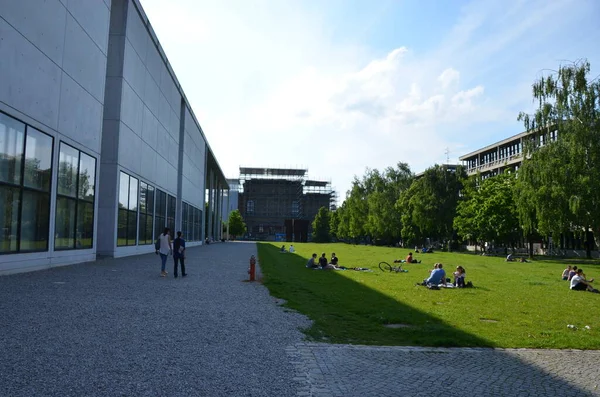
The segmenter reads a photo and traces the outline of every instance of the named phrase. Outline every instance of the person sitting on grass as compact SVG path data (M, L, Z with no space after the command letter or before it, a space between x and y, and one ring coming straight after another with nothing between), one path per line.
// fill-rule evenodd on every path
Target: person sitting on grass
M322 253L321 257L319 259L319 266L321 266L321 268L325 268L327 266L328 262L327 258L326 257L326 253Z
M465 286L465 281L466 273L465 269L461 266L457 266L456 270L454 273L454 286L460 288L464 288Z
M421 263L421 261L417 261L413 256L412 252L409 252L409 253L405 260L406 263Z
M515 260L512 254L508 254L506 258L507 263L508 262L515 261Z
M295 251L295 249L293 245L290 245L289 251L290 253L294 253Z
M432 270L429 277L423 281L423 285L427 286L428 285L439 285L440 283L444 283L446 278L446 274L444 269L442 263L436 263L437 267Z
M315 253L313 253L311 258L308 261L306 265L307 268L315 269L319 267L319 266L316 262L317 258L317 254Z
M565 268L562 274L562 280L566 280L565 281L569 279L569 275L572 269L572 266L570 265L568 265L566 269Z
M576 275L571 278L570 285L570 290L584 291L588 291L596 293L600 292L591 285L591 282L593 282L593 278L589 280L586 280L582 269L578 269Z
M569 273L568 280L570 281L577 273L578 267L574 265Z
M329 263L335 266L339 265L338 264L338 260L339 260L335 253L332 253L331 255L331 259Z
M285 244L284 246L283 244L280 250L281 253L285 253L287 252L285 248Z

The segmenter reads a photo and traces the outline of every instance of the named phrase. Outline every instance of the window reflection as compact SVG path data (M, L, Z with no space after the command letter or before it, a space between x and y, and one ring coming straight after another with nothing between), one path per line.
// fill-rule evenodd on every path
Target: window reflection
M56 209L55 234L55 249L59 250L70 249L88 249L93 247L94 228L94 209L96 166L96 159L66 144L61 141L59 153L58 191Z
M53 138L0 112L0 249L0 253L12 253L26 251L48 251L49 220L50 204L50 190L52 171L52 160Z
M25 133L25 125L14 119L4 114L0 113L0 182L4 182L12 184L21 184L21 167L23 155L23 149Z

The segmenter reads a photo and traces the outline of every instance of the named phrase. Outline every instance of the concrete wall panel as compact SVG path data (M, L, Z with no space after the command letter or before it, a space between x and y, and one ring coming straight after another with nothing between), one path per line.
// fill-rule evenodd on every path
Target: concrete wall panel
M178 166L178 161L179 147L177 142L171 137L169 137L168 142L168 160L171 165Z
M149 109L144 105L144 115L142 131L142 139L153 148L157 148L158 136L157 138L158 130L158 121Z
M0 17L0 31L2 39L0 43L0 74L1 78L0 91L0 100L12 107L38 121L54 129L58 126L59 101L61 69Z
M161 93L159 96L159 110L158 119L159 121L165 129L169 128L171 115L171 109L169 104L165 96Z
M148 44L147 55L145 60L145 64L157 85L160 85L161 73L164 68L164 62L160 56L159 52L158 52L154 43L150 37L148 37Z
M144 97L145 78L146 70L142 60L135 51L129 41L125 41L124 59L123 72L123 76L129 83L134 90L140 97Z
M71 77L92 94L99 102L103 103L104 99L104 87L106 72L106 56L94 43L70 14L67 18L67 29L66 33L63 66L64 71L68 73Z
M170 137L166 130L159 123L158 127L157 138L157 144L156 149L159 155L166 161L168 161L169 155L168 156L169 150L169 141Z
M157 85L149 72L150 71L146 71L145 80L145 87L144 94L143 98L145 103L155 116L158 116L159 112L159 101L160 93L158 85Z
M84 89L66 74L64 74L62 80L59 125L59 131L63 134L78 142L96 153L100 153L101 149L102 119L102 112L103 106Z
M130 129L122 122L120 127L119 150L119 163L130 171L139 174L141 170L141 158L142 142L141 138Z
M177 109L178 111L176 112L172 110L170 116L169 132L171 136L175 141L177 144L179 141L180 128L179 109Z
M110 8L103 2L95 1L67 0L67 6L68 10L105 55L107 51L108 39L109 16Z
M127 83L125 81L122 88L121 117L121 121L137 134L141 136L142 125L143 123L143 104L141 100Z
M141 162L141 167L140 176L147 181L153 184L156 183L156 168L157 154L154 147L142 141Z
M62 65L63 52L63 48L65 37L66 18L67 12L64 6L57 0L49 0L45 1L33 0L20 0L18 1L2 1L0 8L2 17L36 47L58 65ZM2 31L4 34L4 27Z
M128 8L126 37L129 41L142 60L146 59L148 33L144 23L142 21L134 5L130 3Z

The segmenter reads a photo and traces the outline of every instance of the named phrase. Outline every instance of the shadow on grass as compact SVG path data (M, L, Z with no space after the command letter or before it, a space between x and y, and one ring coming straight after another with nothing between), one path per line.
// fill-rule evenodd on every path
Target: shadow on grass
M431 346L444 347L494 347L492 342L453 327L427 313L393 299L380 292L358 282L343 276L336 271L309 270L305 267L306 259L296 254L282 253L273 245L266 243L258 243L258 253L264 278L264 283L273 295L287 300L287 306L309 316L314 323L312 327L304 331L311 340L327 342L378 345ZM385 327L392 324L400 324L395 328Z
M307 259L297 254L281 253L277 247L268 243L257 243L259 259L264 276L264 284L273 296L286 300L286 306L308 316L313 322L312 328L303 330L310 341L340 344L402 346L445 347L495 347L493 342L461 330L423 311L397 301L374 289L346 277L335 271L310 270L305 267ZM522 379L526 373L526 381L511 386L507 384L500 392L512 394L522 392L530 392L542 381L545 385L545 391L553 390L587 396L593 394L528 361L512 351L496 350L483 350L497 355L485 360L475 351L464 356L466 360L475 362L480 374L497 372L499 364L503 369L503 374L510 379ZM496 387L494 377L501 376L497 374L492 377L478 380L482 384L488 384L492 388ZM428 353L449 354L448 349ZM464 366L464 363L454 363L449 366ZM376 359L374 365L382 365Z

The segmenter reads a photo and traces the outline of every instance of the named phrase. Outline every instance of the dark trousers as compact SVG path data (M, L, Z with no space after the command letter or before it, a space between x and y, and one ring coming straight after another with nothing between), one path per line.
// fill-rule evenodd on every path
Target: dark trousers
M185 275L186 275L185 269L184 258L182 257L178 257L174 256L174 277L177 277L178 273L178 263L180 260L181 266L181 272L182 276Z

